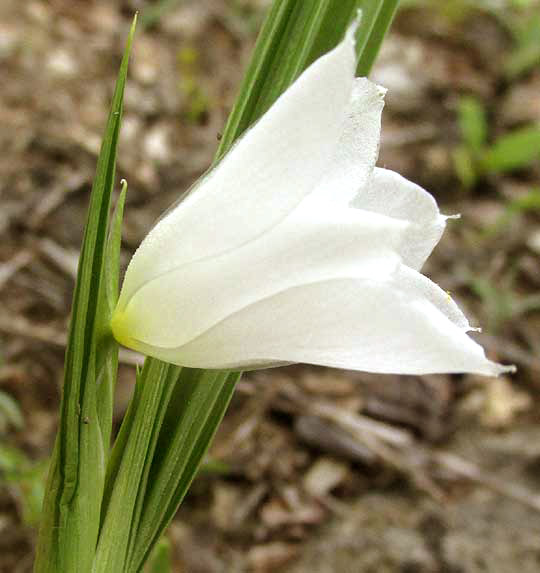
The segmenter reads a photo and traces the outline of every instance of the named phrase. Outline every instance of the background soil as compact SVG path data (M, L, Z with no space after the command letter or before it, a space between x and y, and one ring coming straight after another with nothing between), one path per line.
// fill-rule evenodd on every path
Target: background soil
M515 71L520 31L540 13L538 2L435 2L406 2L380 55L372 77L389 88L379 164L396 170L433 192L445 213L462 213L462 219L453 221L424 271L452 294L485 334L477 335L492 359L518 365L518 374L497 380L468 376L393 377L298 366L245 375L205 467L169 531L175 570L196 573L284 571L290 573L317 572L531 572L540 570L540 446L539 403L540 273L539 156L516 170L483 169L470 185L454 159L464 143L457 115L464 95L472 95L485 107L488 123L487 145L499 135L540 122L540 69L535 60ZM154 221L208 167L266 7L265 0L131 1L1 0L0 5L0 549L0 572L30 572L44 468L55 434L68 313L87 202L102 131L126 33L134 9L141 9L146 23L138 31L133 53L120 149L119 174L130 182L123 245L124 264ZM118 423L129 399L137 355L122 354L116 416Z

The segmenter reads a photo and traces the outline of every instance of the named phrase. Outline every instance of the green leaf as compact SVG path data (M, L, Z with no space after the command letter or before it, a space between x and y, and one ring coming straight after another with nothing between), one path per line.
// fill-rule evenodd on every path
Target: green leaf
M16 429L21 429L24 425L24 418L18 402L9 394L1 390L0 391L0 434L4 433L9 425L13 426Z
M486 142L487 136L487 122L484 108L480 101L474 97L470 96L461 97L458 104L458 123L464 142L468 148L474 152L480 152Z
M399 5L399 0L363 0L361 3L362 17L359 29L357 33L357 52L358 56L357 75L362 76L367 76L371 69L379 51L383 40L392 22Z
M467 147L461 145L454 150L452 156L454 165L454 169L462 185L467 189L473 188L477 180L477 170L474 158Z
M528 11L523 11L514 15L514 17L507 19L510 29L514 36L515 46L504 62L504 68L507 75L511 79L531 69L540 62L540 15L537 5L536 10L531 4Z
M495 222L485 228L483 233L484 237L491 239L500 232L504 231L511 222L517 217L524 213L531 212L540 212L540 188L534 188L523 195L515 198L508 202L503 213L499 216Z
M79 263L78 274L74 293L65 364L63 393L60 411L60 423L48 477L35 566L36 573L68 572L75 571L82 573L90 571L99 528L101 499L105 474L105 461L104 436L101 425L104 421L99 411L97 375L102 364L103 338L103 305L101 299L107 295L104 286L106 248L111 196L115 175L117 146L122 116L122 104L130 51L136 20L134 20L128 39L119 73L97 165Z
M147 569L147 573L172 573L171 562L171 544L167 538L161 538L152 553L149 560L149 565Z
M482 159L482 166L485 171L491 173L502 173L525 167L529 165L540 158L540 127L527 127L502 136L496 140L494 144L486 151Z
M105 261L103 266L102 291L105 296L100 296L98 312L98 347L96 356L97 368L97 411L102 435L103 449L107 456L110 446L113 412L113 401L118 369L118 346L110 331L110 323L117 300L119 287L119 264L121 245L121 236L123 215L127 191L127 183L124 179L122 183L122 190L112 217L105 255Z
M8 490L12 494L24 523L30 526L36 526L41 515L41 507L43 502L45 478L48 462L44 460L36 462L29 459L25 452L17 448L8 446L0 443L0 481Z
M136 536L132 538L129 565L129 571L139 571L154 545L175 514L199 468L200 464L221 421L241 373L233 373L184 369L183 373L168 405L166 417L162 427L151 474L145 494L144 504Z
M134 409L130 415L130 432L121 457L112 455L119 469L114 466L108 471L107 484L103 506L103 520L92 571L95 573L124 571L126 562L130 532L136 530L140 510L161 426L166 412L161 405L168 404L178 377L178 368L158 361L147 361L140 376L142 380L147 379L151 382L140 384L137 402L140 407Z

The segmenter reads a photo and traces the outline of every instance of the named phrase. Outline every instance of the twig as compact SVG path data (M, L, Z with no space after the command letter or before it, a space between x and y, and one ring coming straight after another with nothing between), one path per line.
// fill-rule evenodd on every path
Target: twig
M520 485L515 483L508 483L484 472L472 463L454 454L446 452L435 452L432 454L435 461L446 470L456 475L470 480L486 487L500 494L515 500L540 512L540 494L535 493Z
M69 250L59 245L49 238L41 239L38 244L40 251L63 271L72 278L76 278L77 274L79 255L76 251Z
M506 482L485 472L475 464L453 453L433 450L422 445L405 430L397 429L326 402L318 401L314 403L294 385L290 384L282 387L287 397L294 402L302 413L319 417L347 432L349 436L357 440L362 446L367 448L381 460L410 477L422 489L437 499L444 499L444 494L429 476L429 468L438 465L456 478L467 479L540 512L540 495L519 484ZM324 448L325 443L322 439L318 445Z
M0 291L10 279L14 275L21 269L28 265L34 257L34 253L26 249L20 251L10 260L0 264Z
M44 222L50 214L58 208L67 198L72 190L80 188L83 184L89 180L88 174L83 172L76 172L66 176L62 183L52 188L36 205L28 217L27 222L28 227L34 231L39 230Z

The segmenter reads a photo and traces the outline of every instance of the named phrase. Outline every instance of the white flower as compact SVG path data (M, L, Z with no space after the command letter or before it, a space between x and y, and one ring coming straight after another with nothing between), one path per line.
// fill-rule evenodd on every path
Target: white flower
M355 59L352 29L341 44L311 65L180 204L159 221L142 243L129 265L112 323L113 333L120 343L165 361L196 368L243 369L299 362L375 372L419 374L438 372L473 372L495 376L505 368L486 359L483 349L468 336L469 323L448 294L418 272L443 233L445 222L432 196L396 173L376 167L384 90L364 78L354 79Z

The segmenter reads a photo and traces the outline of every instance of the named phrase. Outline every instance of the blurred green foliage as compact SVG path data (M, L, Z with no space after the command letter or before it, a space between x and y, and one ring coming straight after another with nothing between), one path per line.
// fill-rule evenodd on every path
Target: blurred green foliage
M516 5L519 5L522 9L514 11L507 16L503 21L508 27L513 39L513 48L505 60L504 68L508 77L512 78L525 73L540 64L540 3L536 0L522 0L519 2L515 0Z
M209 100L200 79L200 53L193 45L184 45L177 51L177 62L179 74L179 88L185 99L184 110L185 119L192 123L197 123L202 120L209 108Z
M487 238L490 238L505 230L515 219L525 213L532 212L540 213L540 188L534 188L527 193L510 201L506 206L504 211L496 221L485 229L484 233Z
M158 0L158 1L145 7L142 11L139 22L142 28L150 27L156 24L161 20L163 16L183 2L185 0Z
M487 121L487 115L483 104L477 99L471 96L465 96L459 99L457 111L457 119L461 137L461 143L454 151L454 163L456 174L465 188L470 188L482 177L486 175L505 173L528 166L540 158L540 125L528 125L504 134L495 139L492 144L488 142L489 127Z
M44 460L37 462L32 461L22 450L8 445L0 442L0 484L7 489L10 495L15 501L22 519L27 526L36 526L39 521L44 494L46 472L48 467L48 462Z
M514 320L530 312L540 310L540 293L524 294L520 288L517 266L511 262L500 279L496 282L485 276L468 275L467 282L472 292L481 299L485 315L486 328L489 332L496 333L509 320ZM528 192L511 200L505 205L504 210L495 222L485 227L476 238L480 240L492 241L500 233L507 232L510 225L518 223L517 218L532 212L540 214L540 188L533 188Z
M402 0L401 4L402 8L414 8L421 7L436 10L442 16L453 22L459 23L474 11L486 11L491 12L501 8L501 0L448 0L444 1L438 0ZM503 2L503 4L511 5L511 2Z
M13 397L0 389L0 436L4 436L8 430L10 426L18 430L22 429L24 422L23 415L18 403Z
M44 494L45 475L47 468L47 461L34 462L20 449L7 444L6 440L8 429L22 430L24 426L24 419L18 402L11 396L4 391L0 391L0 487L7 489L10 496L16 503L22 520L27 526L34 526L38 523Z
M476 98L467 96L461 98L458 104L457 115L457 120L461 135L462 142L454 151L454 165L456 173L462 184L466 188L472 187L477 181L479 168L480 158L487 140L487 133L488 129L485 111L483 106Z
M536 293L524 295L519 293L516 282L516 272L510 272L504 277L503 281L496 284L492 281L485 277L471 277L469 283L471 290L481 299L483 307L485 311L486 322L486 331L493 333L499 331L503 324L509 320L518 318L530 312L540 310L540 294Z
M167 537L162 537L153 550L149 558L147 566L145 568L146 573L172 573L171 558L171 544Z
M492 145L485 148L483 155L481 158L482 168L486 173L503 173L528 166L534 161L540 158L540 126L531 125L515 130L496 139Z

